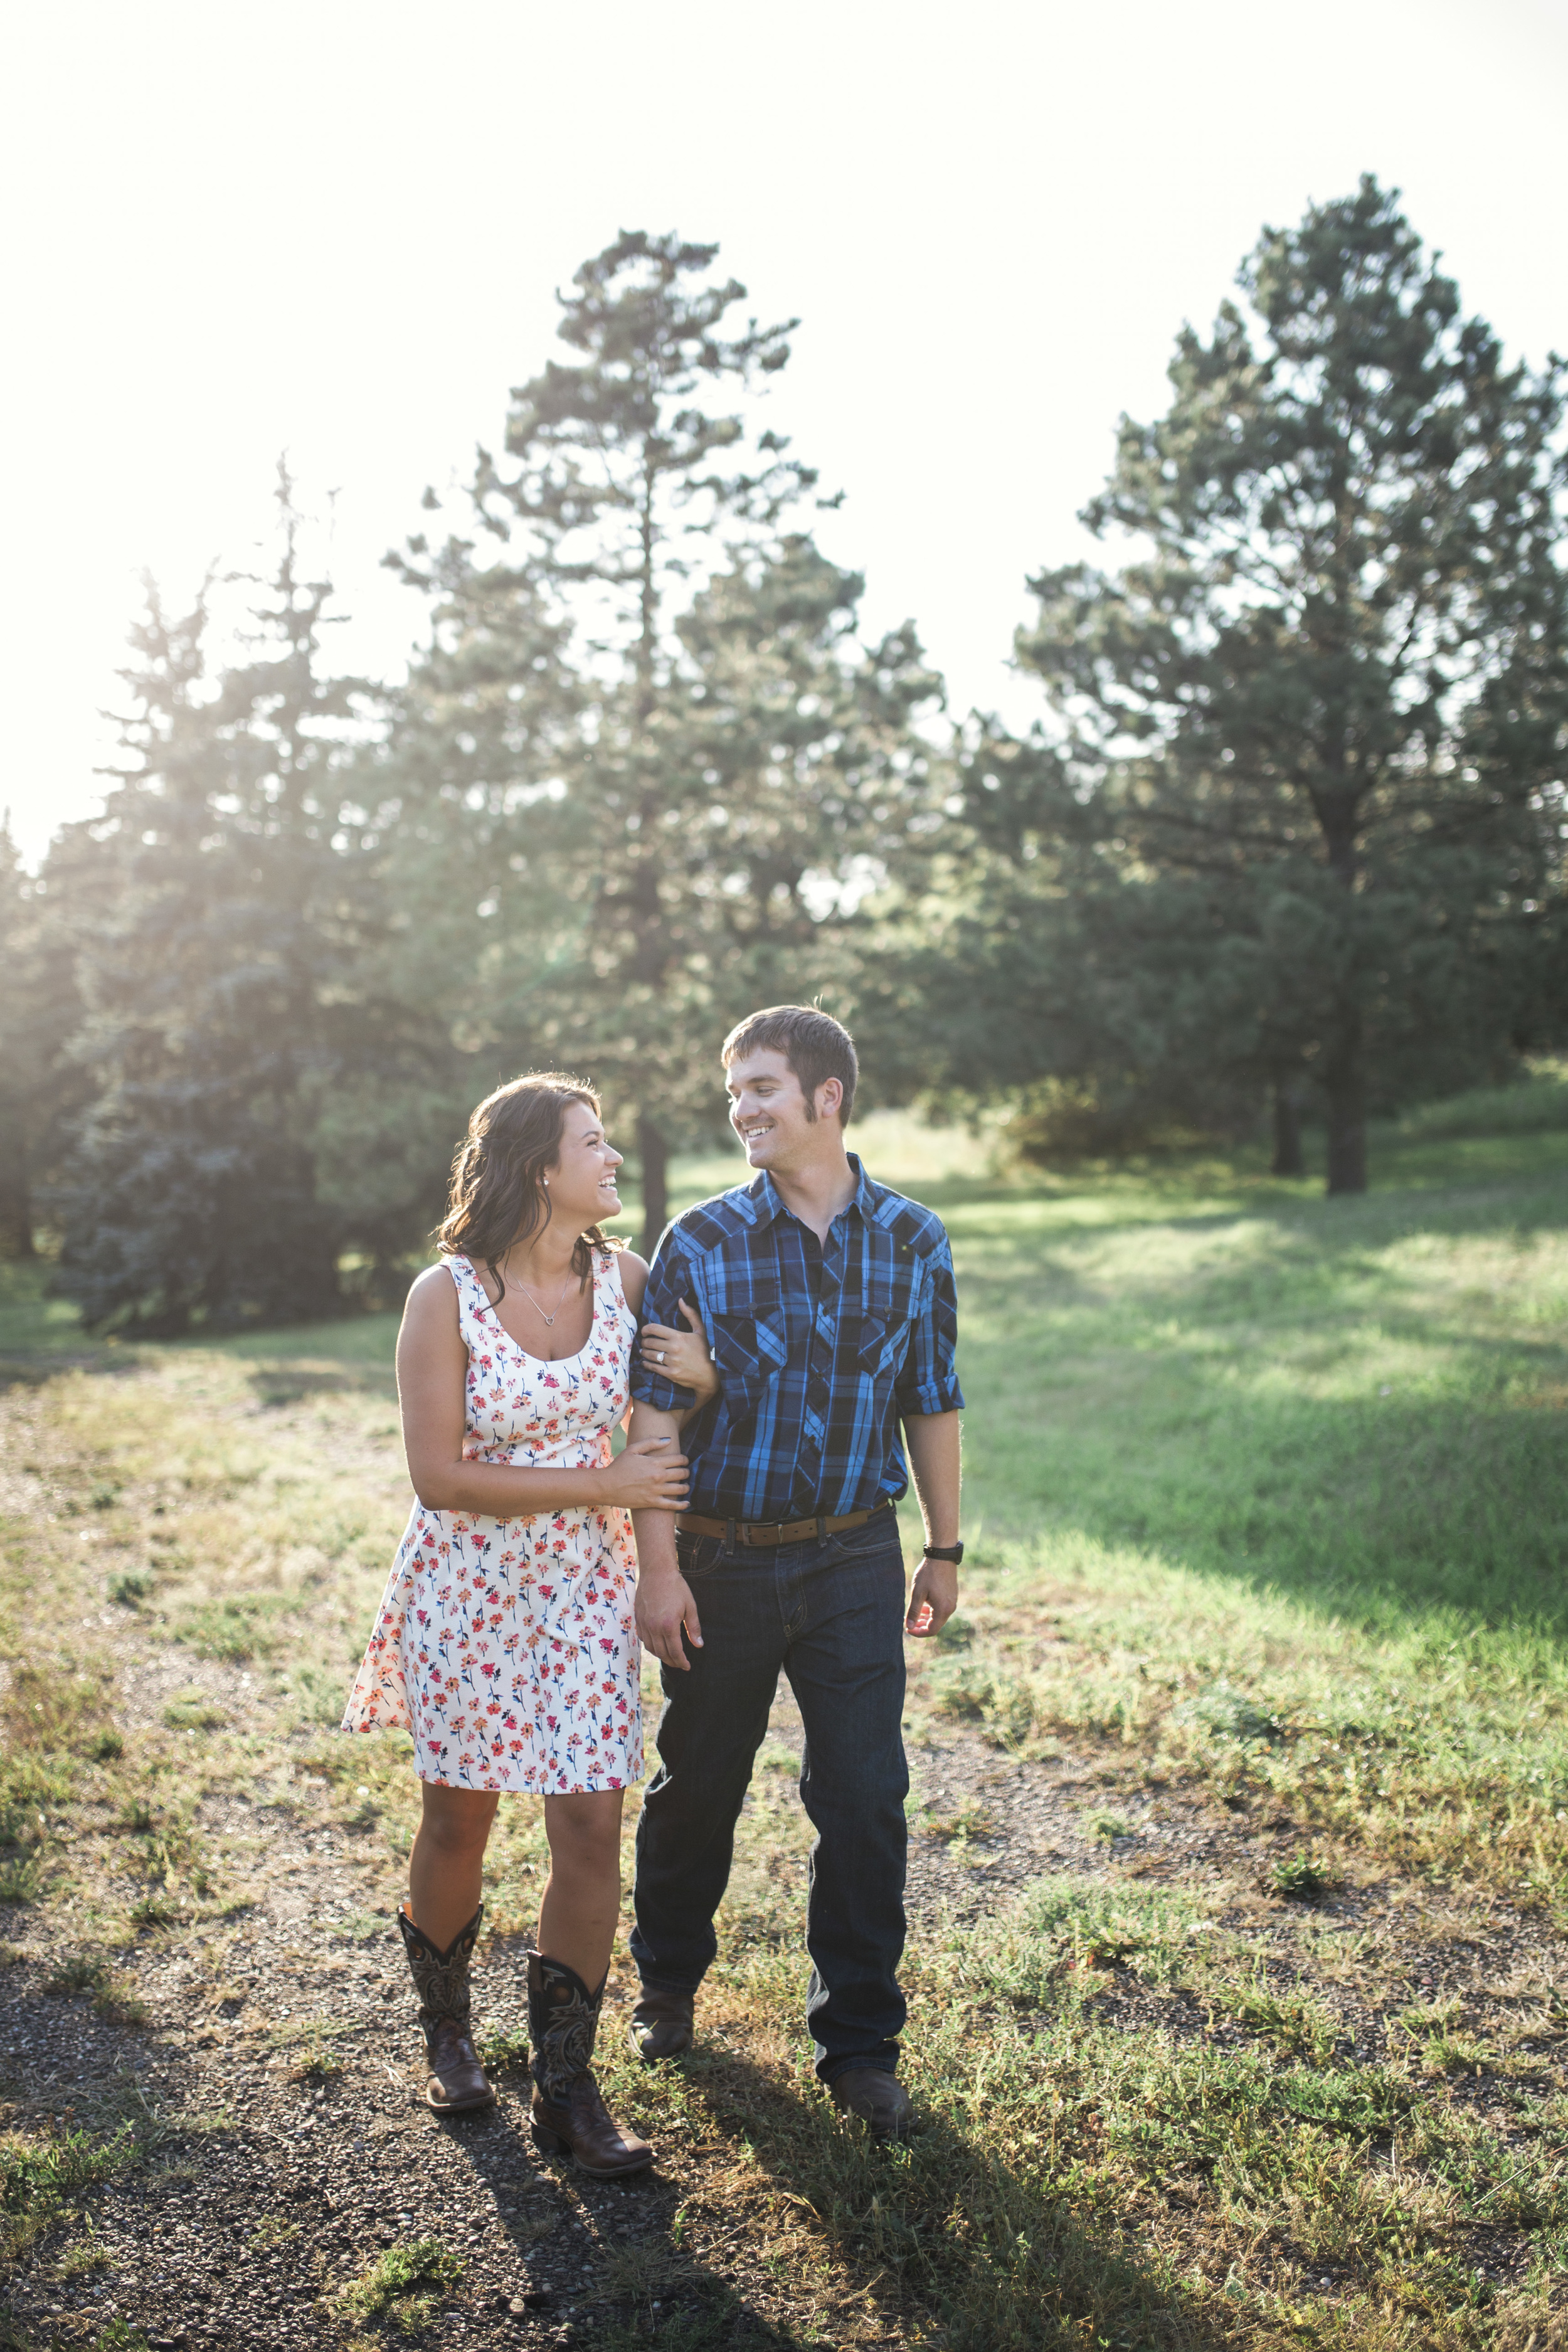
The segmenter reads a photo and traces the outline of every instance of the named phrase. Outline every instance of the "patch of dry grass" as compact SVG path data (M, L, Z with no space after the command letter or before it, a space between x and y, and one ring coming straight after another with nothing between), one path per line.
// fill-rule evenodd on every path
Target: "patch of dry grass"
M606 2034L605 2093L660 2145L663 2189L594 2249L571 2340L604 2349L895 2344L952 2352L1556 2351L1568 2271L1567 1995L1549 1927L1568 1872L1568 1673L1537 1556L1563 1518L1561 1242L1532 1162L1509 1185L1474 1153L1477 1184L1326 1209L1226 1177L1027 1189L944 1181L964 1292L975 1560L961 1623L914 1664L918 1790L933 1758L990 1751L1057 1787L1066 1865L999 1894L1014 1825L981 1771L911 1813L954 1906L911 1939L906 2068L924 2120L908 2146L880 2148L838 2118L810 2076L801 1944L807 1843L787 1739L761 1757L695 2052L681 2066L647 2071ZM236 2067L265 2070L323 2133L355 2058L335 2011L294 1993L290 2015L243 1966L246 1907L328 1854L353 1897L300 1925L299 1965L322 1984L384 1930L416 1812L405 1741L331 1734L405 1512L405 1489L377 1334L362 1325L333 1359L325 1338L119 1352L125 1370L80 1363L5 1394L0 1927L47 2011L127 2032L166 1960L205 1987L189 2028L183 2128L221 2119ZM12 2101L1 2177L12 2265L66 2259L50 2231L169 2128L150 2094L127 2116L105 2090L87 2126ZM440 2243L411 2231L335 2289L336 2326L398 2334L464 2292ZM498 1954L532 1925L546 1861L538 1808L503 1807L486 1895ZM515 2223L520 2244L560 2243L551 2215ZM501 2070L521 2054L510 2026L489 2041Z

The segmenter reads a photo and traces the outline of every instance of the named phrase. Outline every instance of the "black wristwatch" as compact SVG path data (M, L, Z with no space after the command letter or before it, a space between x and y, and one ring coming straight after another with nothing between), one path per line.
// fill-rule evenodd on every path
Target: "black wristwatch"
M956 1565L962 1563L964 1553L964 1545L961 1542L953 1546L946 1548L933 1547L928 1544L924 1548L923 1558L951 1562Z

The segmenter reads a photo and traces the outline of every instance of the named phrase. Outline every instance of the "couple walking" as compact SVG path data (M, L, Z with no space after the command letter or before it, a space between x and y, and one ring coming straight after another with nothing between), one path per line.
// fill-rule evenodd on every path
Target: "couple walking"
M818 1011L787 1006L752 1014L722 1047L731 1116L754 1178L674 1220L648 1265L605 1237L619 1164L590 1089L552 1074L516 1080L479 1107L457 1161L441 1255L411 1289L396 1357L405 1447L416 1499L344 1717L346 1729L408 1728L423 1799L400 1926L426 2036L429 2105L444 2113L492 2101L470 2034L469 1964L481 1924L482 1855L502 1793L542 1796L551 1862L529 1973L532 2135L600 2176L637 2170L654 2152L607 2112L590 2068L620 1903L619 1832L624 1793L643 1773L639 1643L659 1658L665 1705L637 1838L634 2046L650 2063L689 2048L739 1815L782 1665L804 1718L801 1795L814 1827L807 1932L816 2070L837 2105L885 2137L903 2131L910 2107L898 2079L905 1852L902 1633L934 1635L957 1601L959 1470L954 1293L947 1238L937 1217L875 1181L844 1144L858 1073L848 1033ZM928 1540L908 1601L894 1505L907 1486L906 1449ZM630 1405L628 1444L613 1460L609 1434Z

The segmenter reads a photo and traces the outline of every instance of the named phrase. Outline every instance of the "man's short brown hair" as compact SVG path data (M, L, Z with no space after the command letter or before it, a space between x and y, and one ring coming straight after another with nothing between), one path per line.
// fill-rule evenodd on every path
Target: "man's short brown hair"
M777 1051L785 1057L801 1087L808 1119L816 1119L815 1093L827 1078L837 1077L844 1090L838 1114L841 1126L848 1123L858 1082L858 1059L850 1034L837 1020L815 1008L784 1004L755 1012L736 1026L725 1039L721 1055L726 1071L738 1058L761 1051Z

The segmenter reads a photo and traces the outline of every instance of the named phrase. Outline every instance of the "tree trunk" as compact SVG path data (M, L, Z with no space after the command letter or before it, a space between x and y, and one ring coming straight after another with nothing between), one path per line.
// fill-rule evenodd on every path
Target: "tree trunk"
M1367 1188L1365 1137L1365 1089L1358 1034L1349 1044L1335 1065L1325 1075L1328 1138L1326 1190L1329 1195L1364 1192Z
M1360 1006L1350 1010L1322 1077L1326 1095L1328 1134L1326 1192L1330 1195L1364 1192L1366 1189L1365 1086ZM1353 794L1346 790L1324 801L1318 812L1323 830L1329 866L1348 893L1355 888L1360 805Z
M30 1260L35 1255L32 1230L32 1211L26 1147L19 1104L7 1097L0 1121L0 1261Z
M1274 1148L1270 1172L1277 1177L1300 1177L1306 1173L1300 1134L1300 1098L1294 1084L1277 1080L1273 1089L1273 1117Z
M649 1113L645 1109L638 1112L637 1137L641 1169L645 1214L641 1248L642 1255L650 1262L668 1219L668 1151L666 1139Z

